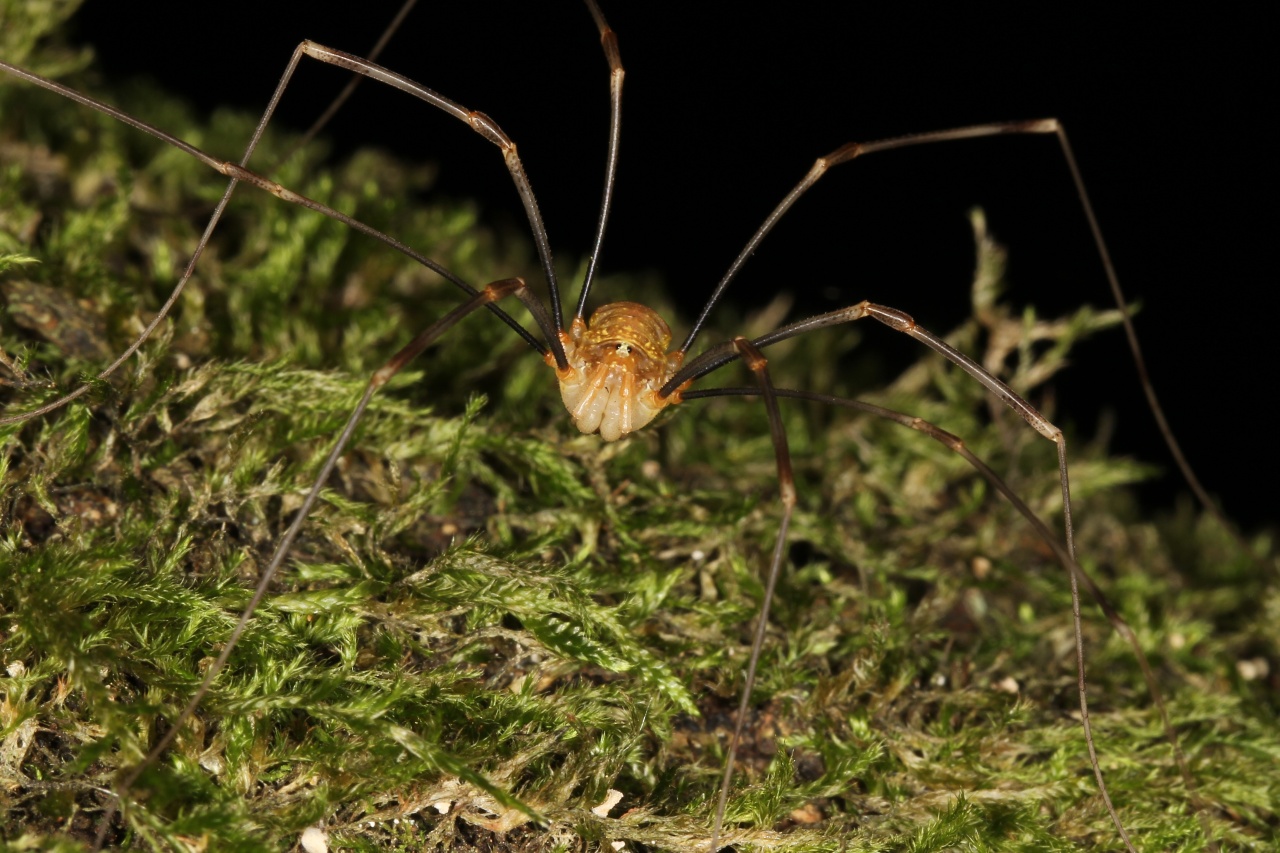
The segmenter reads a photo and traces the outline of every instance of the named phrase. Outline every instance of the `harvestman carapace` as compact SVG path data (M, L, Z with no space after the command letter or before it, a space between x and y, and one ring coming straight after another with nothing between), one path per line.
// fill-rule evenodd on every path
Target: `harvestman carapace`
M242 182L326 215L401 252L449 280L467 295L457 307L420 333L373 376L261 576L258 587L197 692L141 765L122 781L118 794L124 797L146 767L160 758L216 679L285 558L377 390L464 317L486 307L519 333L556 373L564 402L579 429L611 442L645 426L665 407L700 398L728 395L761 397L768 413L783 506L751 650L708 841L709 850L718 847L740 739L768 621L770 600L786 551L788 529L796 499L789 449L777 400L784 397L853 408L915 428L963 456L1024 515L1067 570L1074 595L1077 582L1085 583L1116 628L1133 644L1163 715L1157 687L1132 633L1076 563L1065 443L1061 431L1003 382L897 309L868 302L791 323L754 339L739 337L717 344L686 360L710 313L747 260L790 207L830 169L864 155L931 143L1007 134L1050 135L1058 141L1077 188L1142 371L1141 360L1116 279L1063 128L1053 119L988 124L843 146L820 159L765 220L724 274L680 346L670 351L671 331L659 315L638 303L618 302L599 307L586 319L586 306L610 211L619 146L623 70L616 37L593 1L588 0L610 66L611 123L604 197L589 263L573 317L566 325L546 229L514 143L493 118L464 107L369 60L307 41L298 46L239 164L224 161L82 94L0 61L3 70L112 117L176 147L232 179L182 277L166 303L138 339L98 376L105 379L132 355L164 319L191 276L236 186ZM524 205L550 296L550 311L520 278L499 281L477 289L413 248L321 203L305 197L248 168L249 159L303 57L340 67L399 89L464 122L499 149ZM967 372L1058 448L1066 540L1061 542L956 436L917 418L851 400L773 386L763 351L771 345L807 332L869 318L922 342ZM1090 732L1084 685L1084 656L1077 601L1075 609L1080 708L1091 761L1103 799L1127 848L1134 849L1108 796ZM756 380L753 388L696 390L695 381L740 358ZM527 307L537 326L536 334L524 329L498 305L512 295ZM10 424L45 414L84 394L88 385L54 402L1 420ZM1194 791L1194 782L1179 751L1178 760L1189 790Z

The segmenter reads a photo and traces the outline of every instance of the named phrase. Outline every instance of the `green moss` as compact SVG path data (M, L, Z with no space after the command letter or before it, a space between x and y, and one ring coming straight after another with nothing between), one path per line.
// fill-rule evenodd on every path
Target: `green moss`
M610 446L576 433L562 414L549 370L507 328L476 315L378 396L273 589L211 693L159 767L149 769L108 837L119 846L281 850L322 820L333 848L553 850L626 841L629 848L686 850L704 842L779 513L767 427L759 401L692 401L649 432ZM7 677L0 678L0 841L72 850L87 842L117 780L175 718L219 649L371 370L459 298L449 285L326 219L244 188L172 321L88 401L1 432L0 629ZM1059 850L1119 846L1089 770L1077 709L1066 577L1024 523L957 455L897 425L784 401L801 494L728 814L727 842L780 850ZM224 180L195 163L47 93L0 79L0 241L9 411L26 410L73 387L129 342L176 280ZM1107 588L1154 663L1217 838L1232 846L1265 845L1277 827L1276 694L1258 662L1277 661L1277 599L1265 539L1249 555L1188 506L1173 518L1149 518L1123 488L1148 470L1078 439L1071 444L1082 562ZM1129 649L1090 606L1086 622L1095 734L1112 795L1140 850L1200 850L1205 844ZM415 203L428 172L365 153L332 168L315 156L291 161L280 181L415 244L476 284L535 268L521 238L487 232L469 209ZM879 397L962 436L1047 520L1060 512L1052 447L988 400L969 378L928 355ZM1009 354L1009 382L1033 396L1078 339L1115 322L1105 311L1044 323L997 301L1001 255L979 224L977 316L950 337L967 352L992 352L995 328L1053 342ZM778 384L840 394L860 355L846 330L789 341L769 350ZM232 156L254 119L223 115L206 124L155 91L123 90L111 99L205 148ZM55 47L35 54L6 26L6 58L67 70L81 60ZM608 818L591 813L611 786L624 794ZM259 162L271 163L291 141L268 135ZM538 824L493 791L508 792L543 817Z

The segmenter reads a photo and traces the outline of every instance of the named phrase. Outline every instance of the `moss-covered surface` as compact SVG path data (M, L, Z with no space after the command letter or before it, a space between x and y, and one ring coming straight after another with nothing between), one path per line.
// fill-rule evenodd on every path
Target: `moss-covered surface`
M688 850L704 843L778 512L769 435L759 401L694 401L642 434L610 446L571 428L545 365L503 325L472 316L377 399L279 579L201 710L160 765L147 772L107 836L118 847L284 850L318 824L332 849L563 850ZM179 712L223 642L369 372L459 297L448 285L339 225L244 188L171 323L86 401L0 433L0 812L0 845L77 850L88 844L115 786ZM952 452L895 424L783 401L801 495L729 810L725 841L768 850L1046 850L1120 846L1092 779L1079 726L1067 579L1026 525ZM7 305L0 334L9 411L23 411L74 386L127 344L174 283L224 181L188 158L49 94L0 78L0 283ZM1150 519L1123 488L1145 471L1084 436L1071 445L1082 561L1114 598L1154 663L1218 841L1264 849L1276 837L1280 747L1276 723L1280 609L1270 539L1257 538L1249 555L1189 506L1171 518ZM1113 798L1141 850L1201 850L1205 843L1129 649L1085 603L1094 729ZM430 173L366 154L332 169L300 157L278 179L409 241L475 283L536 269L523 240L487 232L468 209L414 202ZM1052 446L987 399L976 383L929 355L877 398L961 434L1047 520L1060 512ZM1113 320L1090 312L1047 325L991 301L998 253L988 246L975 319L952 335L965 350L988 355L1034 398L1072 340ZM775 346L770 363L779 385L840 393L866 350L853 329ZM255 119L221 114L203 122L152 90L112 93L111 99L204 148L235 159ZM16 3L0 30L4 59L68 74L84 57L29 38L48 24L16 22ZM736 321L725 310L721 332L764 329L768 317ZM269 136L259 162L271 163L289 142ZM606 817L591 812L613 787L623 795ZM1058 344L1015 346L1035 330ZM742 368L729 368L723 383L749 384ZM491 794L508 791L541 820Z

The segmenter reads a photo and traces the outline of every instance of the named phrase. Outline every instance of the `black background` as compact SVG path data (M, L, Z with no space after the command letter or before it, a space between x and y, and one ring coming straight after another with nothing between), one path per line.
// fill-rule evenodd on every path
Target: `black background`
M618 34L627 75L617 204L603 258L604 270L658 270L691 316L758 223L818 157L843 143L996 120L1057 116L1069 132L1128 296L1144 305L1137 322L1158 389L1192 462L1232 515L1251 527L1273 523L1277 472L1270 411L1276 388L1275 182L1263 126L1275 109L1274 66L1262 19L1212 10L1117 16L1045 5L1008 12L973 7L791 2L754 15L738 4L609 3L604 11ZM741 305L760 306L780 287L800 296L795 313L829 309L865 298L900 308L940 333L965 318L973 252L965 211L981 204L997 237L1012 249L1013 300L1055 315L1087 303L1109 308L1107 287L1059 151L1051 137L1026 137L956 143L877 155L830 172L766 241L731 293ZM607 67L586 9L566 3L421 3L385 55L382 63L497 121L519 146L559 255L585 255L598 205L607 127ZM90 0L78 19L78 38L95 44L108 75L149 74L208 110L221 102L261 110L297 41L306 38L365 54L399 4L114 2ZM372 143L441 164L440 192L479 199L493 220L520 221L520 208L497 150L450 117L367 83L329 131L341 148ZM1080 347L1069 374L1057 381L1059 413L1089 432L1103 410L1117 413L1116 449L1171 468L1143 400L1125 344L1117 331ZM346 78L309 62L282 107L283 123L307 126ZM888 330L867 329L867 341L900 358L915 353ZM1147 492L1152 502L1167 503L1186 488L1172 475ZM598 301L644 295L600 293Z

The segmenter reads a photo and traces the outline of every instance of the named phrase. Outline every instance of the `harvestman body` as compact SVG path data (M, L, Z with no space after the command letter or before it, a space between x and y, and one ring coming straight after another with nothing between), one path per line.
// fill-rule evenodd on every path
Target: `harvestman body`
M280 566L375 393L405 365L466 315L484 307L495 312L539 352L557 375L564 403L579 430L613 441L645 426L667 406L698 398L729 394L762 396L769 415L783 509L733 736L730 743L707 849L717 849L734 767L734 756L750 700L773 590L781 566L795 497L788 446L776 400L782 396L853 407L921 431L964 456L1029 519L1068 571L1074 592L1077 579L1086 584L1116 626L1142 655L1130 632L1075 562L1065 445L1061 431L999 379L894 308L865 302L786 325L754 340L741 337L715 345L687 362L686 355L720 297L749 257L790 207L832 167L869 153L950 140L1006 134L1047 134L1058 138L1080 194L1117 299L1124 305L1065 134L1055 120L998 123L845 146L818 160L795 188L777 205L730 266L681 346L670 351L671 330L655 312L638 303L619 302L601 306L586 320L585 308L608 218L618 153L621 94L624 74L615 35L592 0L588 0L611 70L611 133L604 197L591 259L574 316L566 328L546 230L514 144L493 119L458 104L368 60L310 42L299 45L239 165L218 159L97 101L2 62L2 69L129 124L183 150L232 179L182 278L159 314L135 343L100 374L105 378L131 356L164 318L190 276L237 183L247 182L286 201L316 210L374 238L439 273L469 295L462 304L423 331L374 375L328 456L313 486L262 574L259 586L198 691L141 766L121 784L122 793L132 788L143 769L163 754L223 667ZM247 163L302 57L338 66L402 90L462 121L499 148L523 202L550 292L550 312L520 279L503 280L478 290L406 245L247 168ZM922 420L858 402L774 387L762 350L789 337L869 317L920 341L962 368L1058 447L1067 539L1063 546L1015 495L954 436ZM756 378L756 388L695 390L690 387L699 379L740 357ZM1075 611L1082 719L1098 784L1122 839L1133 848L1108 797L1089 734L1078 604ZM519 299L532 314L541 338L525 330L496 305L510 295ZM87 386L51 404L0 421L9 424L48 412L85 393ZM1195 785L1179 752L1180 765L1190 791Z

